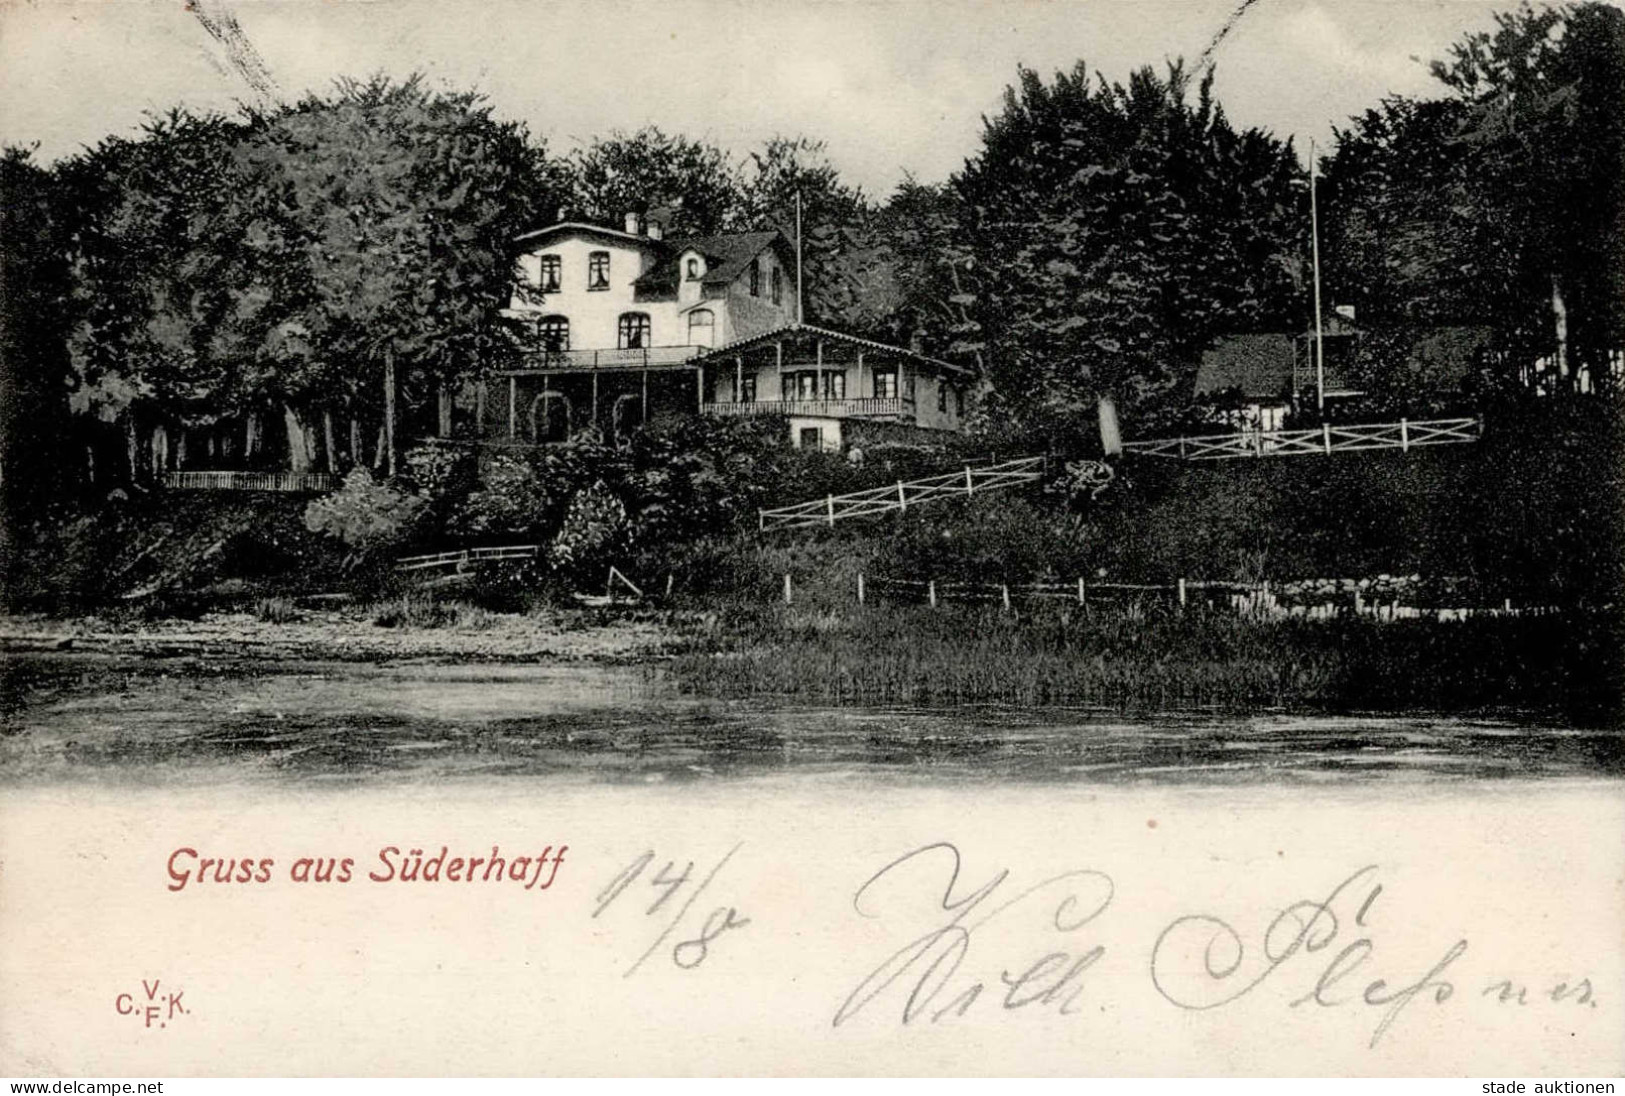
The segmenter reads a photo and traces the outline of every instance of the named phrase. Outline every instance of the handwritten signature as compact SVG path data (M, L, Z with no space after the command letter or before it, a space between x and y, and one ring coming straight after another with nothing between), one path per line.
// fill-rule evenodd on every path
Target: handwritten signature
M908 989L900 1015L905 1026L925 1015L933 1024L949 1016L963 1016L979 1001L991 978L956 977L971 955L973 934L1009 911L1038 916L1037 928L1053 942L1061 943L1015 967L1002 967L996 979L1004 988L1002 1007L1008 1010L1049 1006L1069 1016L1084 987L1083 975L1105 955L1105 946L1077 940L1076 935L1107 911L1116 890L1108 875L1091 869L1067 870L1009 894L1009 871L1001 868L976 889L960 890L961 854L953 844L938 841L902 855L875 873L854 893L853 908L864 918L924 916L930 927L884 959L848 996L833 1017L833 1027L845 1023L894 986ZM923 873L931 886L923 904L907 882Z
M1107 955L1097 922L1112 905L1117 888L1105 872L1086 868L1064 871L1021 888L1002 867L976 885L961 882L963 859L955 844L935 841L895 858L868 878L852 896L852 909L866 920L901 926L907 939L858 982L832 1016L837 1028L886 998L901 1004L901 1024L962 1017L984 1001L998 998L1003 1010L1045 1009L1067 1017L1078 1013L1090 971ZM1148 976L1160 998L1184 1011L1219 1010L1273 983L1284 983L1288 1008L1372 1010L1376 1020L1368 1045L1374 1049L1412 1005L1443 1006L1455 997L1469 943L1464 936L1442 947L1431 964L1419 964L1396 978L1377 942L1378 914L1390 904L1374 863L1351 873L1319 897L1292 901L1268 919L1252 948L1232 924L1210 912L1180 916L1161 929L1150 949ZM1477 999L1514 1007L1547 1001L1596 1008L1596 997L1589 979L1561 980L1545 991L1494 978L1475 985Z
M1150 966L1151 980L1164 999L1184 1010L1201 1011L1222 1007L1255 991L1297 955L1315 955L1341 941L1342 945L1320 971L1309 991L1291 1000L1292 1008L1308 1004L1324 1008L1337 1008L1357 1001L1383 1011L1369 1043L1374 1048L1411 1002L1429 998L1439 1006L1455 995L1455 984L1444 975L1470 947L1466 938L1455 940L1423 975L1395 989L1383 978L1371 979L1357 995L1346 985L1372 960L1376 950L1368 925L1383 885L1375 880L1377 865L1366 865L1340 882L1321 900L1297 900L1276 913L1262 935L1263 966L1249 977L1241 973L1248 952L1239 933L1223 919L1205 913L1177 918L1162 931L1153 947ZM1357 902L1351 923L1346 926L1347 908Z

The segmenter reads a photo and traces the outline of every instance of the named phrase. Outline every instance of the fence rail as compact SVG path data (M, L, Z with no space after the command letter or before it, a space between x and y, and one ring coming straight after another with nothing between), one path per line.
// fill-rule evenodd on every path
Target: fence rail
M1475 418L1449 419L1349 425L1323 424L1319 429L1259 431L1125 442L1125 452L1187 460L1213 460L1298 455L1327 455L1339 452L1382 449L1408 450L1415 447L1474 442L1482 436L1482 421Z
M1383 620L1417 619L1464 620L1473 617L1543 615L1559 611L1551 605L1516 605L1508 598L1497 605L1465 604L1473 595L1455 598L1456 604L1407 605L1407 594L1395 588L1373 585L1371 580L1298 580L1279 584L1181 578L1164 584L1093 581L1081 577L1072 582L1015 584L904 579L858 573L854 590L857 604L869 604L878 596L893 601L923 602L933 608L948 602L995 602L1008 611L1020 603L1059 599L1085 608L1105 602L1120 605L1170 604L1183 613L1190 604L1227 607L1242 615L1266 619L1304 618L1330 619L1349 614ZM796 604L799 589L789 573L782 576L782 599L786 605Z
M434 554L410 556L397 559L396 570L402 573L441 569L448 569L461 574L477 564L498 561L532 559L538 556L540 549L538 544L478 548Z
M208 471L166 472L162 481L164 488L179 490L216 490L303 493L323 493L335 490L338 478L326 473L294 472Z
M966 466L964 470L841 495L831 495L796 505L759 511L759 528L763 531L834 524L838 521L903 510L931 501L972 496L977 493L1037 481L1044 473L1044 457L1028 457L988 466Z

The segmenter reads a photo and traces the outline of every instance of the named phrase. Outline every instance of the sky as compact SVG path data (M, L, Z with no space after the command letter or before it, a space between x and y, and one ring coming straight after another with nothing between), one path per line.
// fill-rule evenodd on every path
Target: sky
M1199 56L1240 0L231 0L202 0L231 10L286 98L327 89L337 77L424 72L435 86L483 91L499 116L522 121L555 152L565 152L598 135L652 124L744 153L776 134L820 138L843 177L880 199L908 174L926 183L943 180L977 150L984 115L993 114L1021 64L1048 75L1081 59L1112 81L1143 65ZM175 106L227 110L255 94L182 0L0 0L0 143L36 144L47 162L114 134L134 134L145 113ZM1434 94L1426 64L1467 31L1487 28L1514 0L1254 0L1216 51L1215 92L1234 122L1296 138L1300 152L1387 94Z

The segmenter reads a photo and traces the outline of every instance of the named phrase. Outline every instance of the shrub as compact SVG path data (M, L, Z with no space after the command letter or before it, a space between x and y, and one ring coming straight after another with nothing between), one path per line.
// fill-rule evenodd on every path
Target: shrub
M563 523L549 548L549 559L555 569L571 574L578 574L604 566L618 558L630 547L631 530L625 505L600 480L587 490L579 492L572 498Z
M387 483L376 482L365 467L357 467L347 475L340 490L310 503L305 510L305 525L313 532L324 533L338 539L358 555L368 553L379 547L401 541L410 533L425 504L421 496L397 488Z

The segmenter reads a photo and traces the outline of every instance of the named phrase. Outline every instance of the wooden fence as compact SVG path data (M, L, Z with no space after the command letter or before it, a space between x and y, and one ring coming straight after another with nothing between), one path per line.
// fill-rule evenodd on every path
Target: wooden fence
M298 472L210 471L181 471L165 473L161 482L165 488L179 490L206 490L305 493L326 493L337 487L337 477L327 473Z
M1312 601L1300 596L1283 601L1268 582L1252 583L1181 578L1169 583L1130 583L1087 580L1081 577L1070 583L1008 584L899 579L859 573L853 591L857 604L866 605L880 599L928 605L933 608L951 602L999 604L1004 611L1035 602L1068 602L1086 609L1092 605L1164 604L1183 612L1191 603L1222 606L1248 616L1279 619L1289 618L1332 619L1347 613L1383 620L1414 619L1463 620L1470 617L1541 615L1558 611L1555 607L1533 605L1515 606L1509 598L1494 606L1415 606L1402 604L1397 596L1383 599L1349 591L1350 597ZM782 598L785 604L795 604L797 593L791 574L782 575Z
M834 524L838 521L903 510L931 501L972 496L977 493L1037 481L1044 473L1044 457L1029 457L986 466L967 466L963 470L862 491L834 495L791 506L759 511L759 527L762 531Z
M1482 434L1482 421L1473 417L1412 422L1404 419L1390 423L1347 425L1323 424L1319 429L1259 431L1126 442L1124 452L1186 460L1213 460L1298 455L1327 455L1340 452L1383 449L1407 451L1411 448L1478 441Z
M447 570L457 573L466 573L478 564L502 561L535 559L539 554L541 546L532 544L468 549L443 553L402 557L397 560L396 571L404 573L437 570Z

